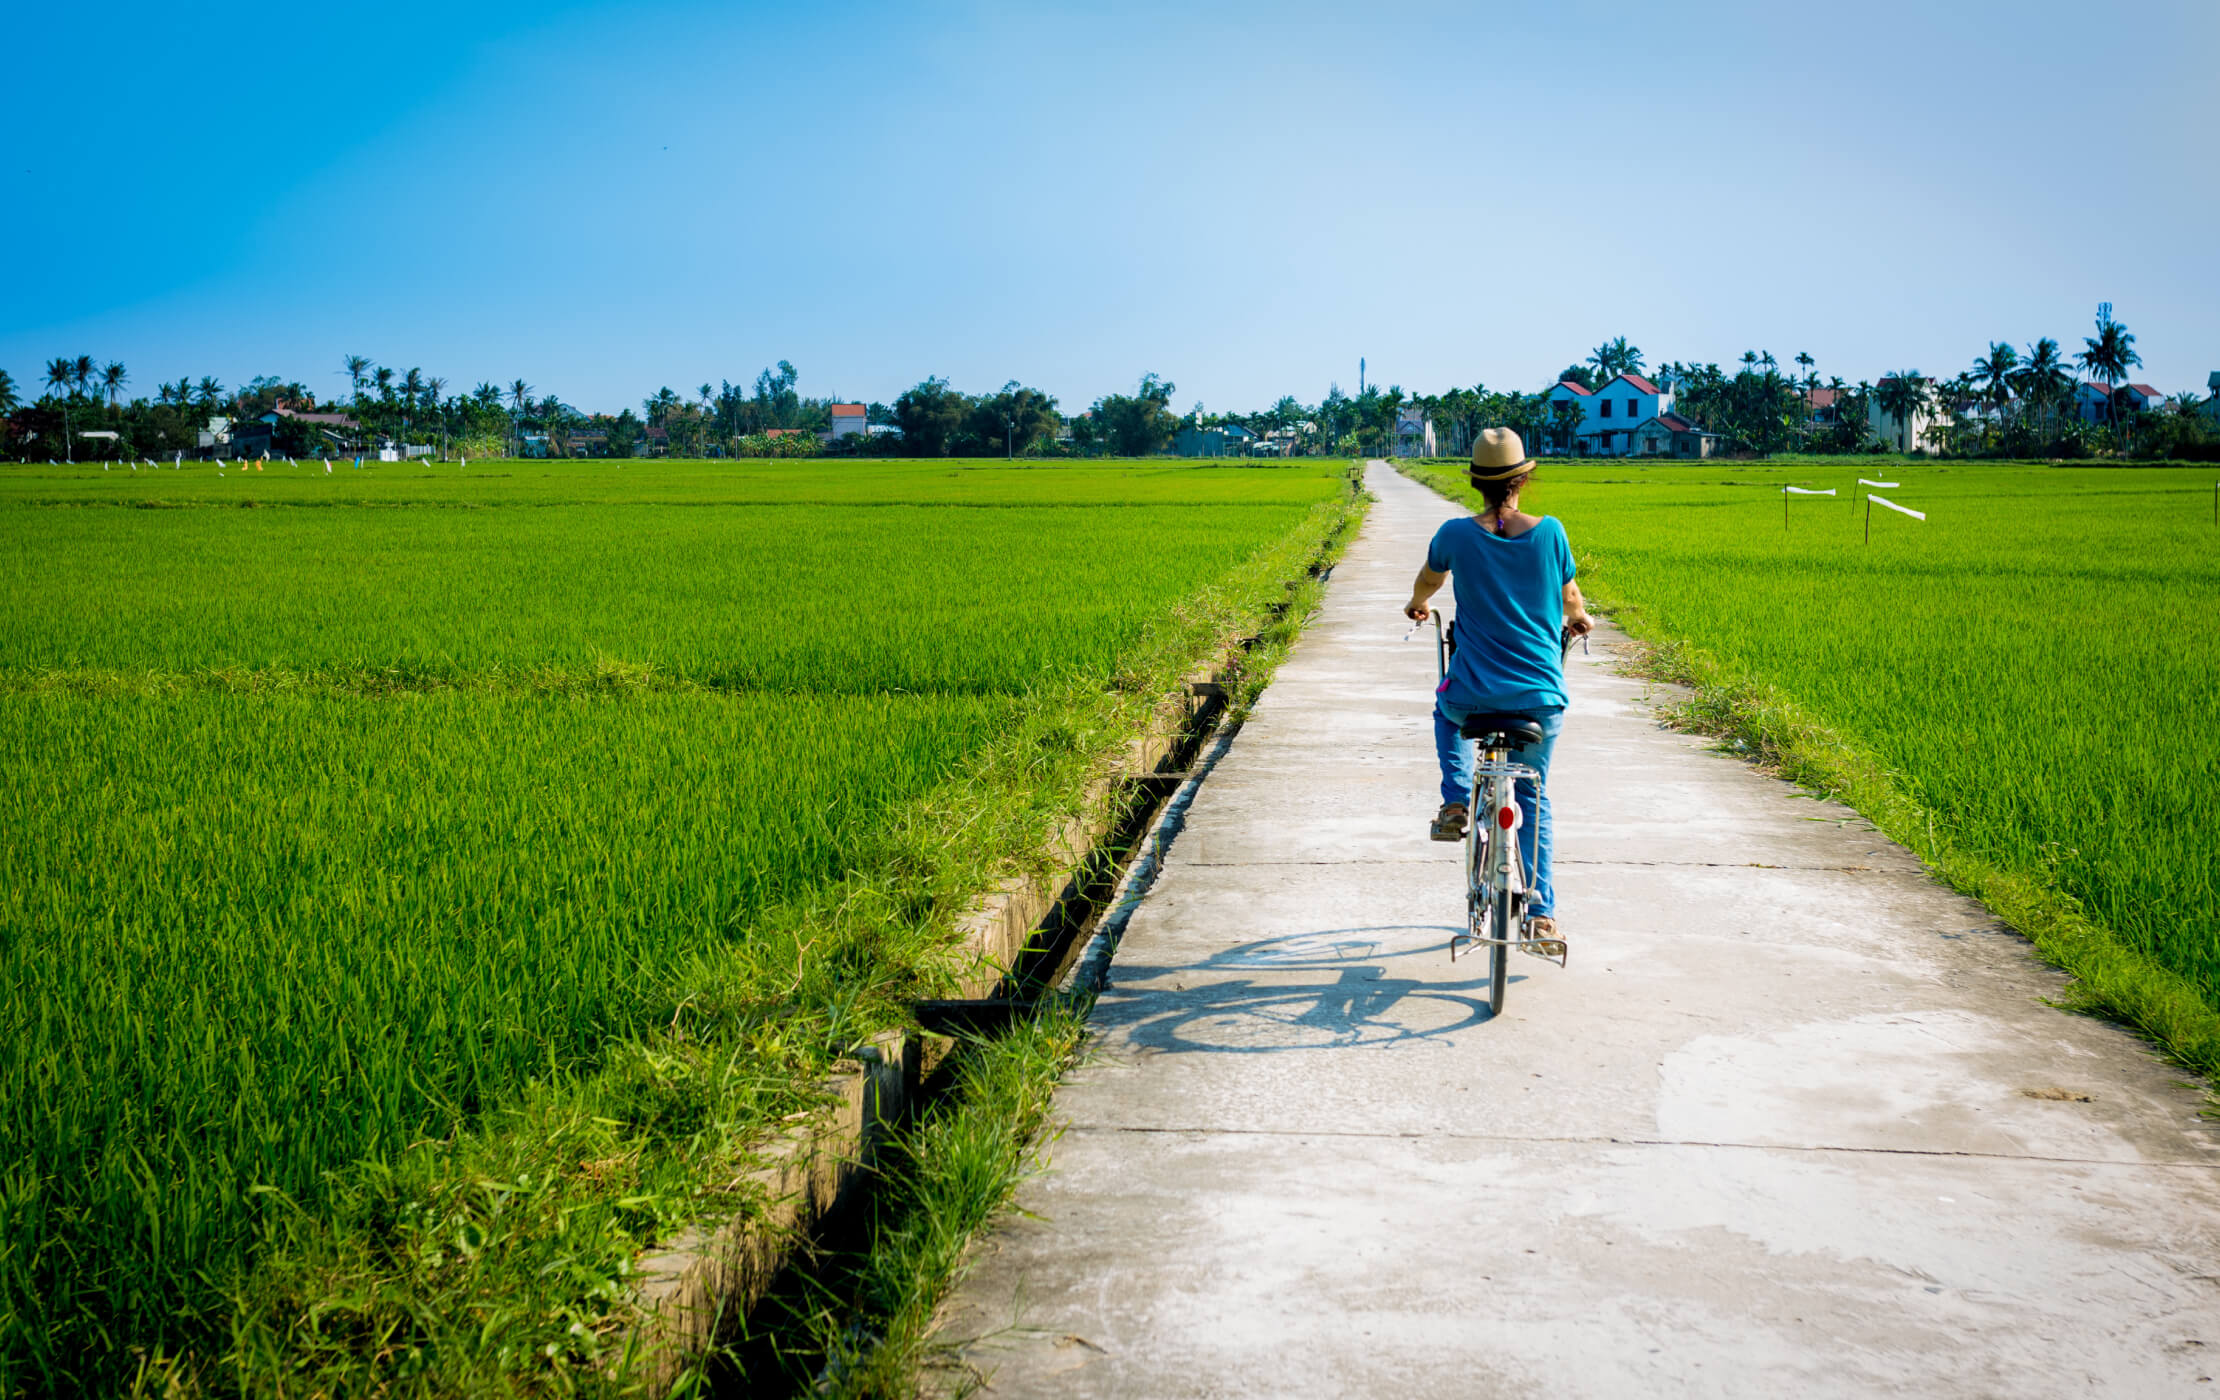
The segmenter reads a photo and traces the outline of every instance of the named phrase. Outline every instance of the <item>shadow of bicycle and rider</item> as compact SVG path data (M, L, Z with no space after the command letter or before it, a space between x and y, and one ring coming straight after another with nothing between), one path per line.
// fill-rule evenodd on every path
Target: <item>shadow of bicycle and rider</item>
M1387 1049L1438 1040L1488 1020L1485 959L1474 957L1450 964L1446 948L1455 926L1391 925L1314 931L1243 943L1196 962L1163 967L1119 959L1091 1017L1097 1032L1140 1052L1250 1054L1332 1049ZM1433 976L1416 975L1421 961L1430 963Z

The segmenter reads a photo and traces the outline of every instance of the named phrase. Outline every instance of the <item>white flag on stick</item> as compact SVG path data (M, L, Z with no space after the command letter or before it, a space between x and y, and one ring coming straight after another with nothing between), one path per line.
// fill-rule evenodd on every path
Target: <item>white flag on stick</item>
M1783 486L1784 493L1796 494L1833 496L1837 494L1836 490L1831 488L1822 490L1809 489L1790 486Z
M1873 487L1886 488L1897 488L1901 483L1893 481L1881 481L1859 478L1859 484Z
M1923 521L1927 518L1925 513L1904 507L1886 499L1869 493L1867 499L1871 502L1914 518Z

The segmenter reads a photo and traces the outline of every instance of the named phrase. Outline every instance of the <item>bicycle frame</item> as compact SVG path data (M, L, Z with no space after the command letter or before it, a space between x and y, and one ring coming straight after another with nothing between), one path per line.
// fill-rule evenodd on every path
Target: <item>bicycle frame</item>
M1539 809L1541 777L1539 771L1512 758L1509 749L1487 749L1476 756L1469 799L1465 852L1468 910L1467 929L1450 940L1451 961L1476 949L1517 950L1565 966L1568 952L1563 940L1530 938L1524 912L1532 882L1521 833L1525 817L1517 799L1519 781L1530 783L1534 808ZM1445 635L1439 610L1430 612L1437 632L1437 655L1443 676L1454 649L1454 641ZM1485 920L1492 935L1477 932Z

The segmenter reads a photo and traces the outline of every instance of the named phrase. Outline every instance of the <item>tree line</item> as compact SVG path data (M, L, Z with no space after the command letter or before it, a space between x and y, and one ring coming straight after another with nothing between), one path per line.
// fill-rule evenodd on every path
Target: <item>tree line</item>
M692 395L664 388L614 414L588 413L522 379L451 392L445 378L349 354L339 364L346 389L327 398L300 381L265 375L233 389L211 376L160 384L152 397L125 397L132 380L125 364L85 355L52 360L40 396L27 402L11 375L0 369L0 457L90 460L230 453L199 443L215 419L229 419L232 433L268 418L266 451L295 458L352 454L387 444L421 443L447 456L634 456L653 451L685 456L896 455L1146 455L1164 450L1180 424L1169 403L1175 386L1151 373L1131 393L1103 395L1078 419L1067 422L1054 396L1012 380L993 392L967 393L931 376L888 403L865 404L866 432L828 439L839 396L805 397L794 364L783 359L745 384L703 382Z
M153 397L125 398L131 379L125 364L84 355L49 360L41 396L27 403L8 372L0 369L0 457L74 459L194 454L211 418L270 422L266 450L295 457L353 453L384 443L426 443L445 455L774 456L833 454L926 456L1144 456L1167 450L1181 428L1243 428L1278 452L1392 456L1402 415L1413 408L1434 425L1440 450L1462 456L1483 427L1508 425L1544 451L1579 451L1580 405L1550 398L1559 381L1597 390L1622 373L1647 373L1644 352L1619 335L1533 392L1476 385L1426 395L1367 383L1352 397L1334 383L1316 404L1287 395L1254 412L1175 411L1175 385L1152 372L1067 419L1055 396L1013 380L992 391L971 394L931 375L888 403L864 405L866 431L833 436L833 406L850 400L802 396L796 367L783 358L745 384L704 382L690 395L666 387L615 414L587 413L520 379L449 393L446 379L348 354L340 364L347 391L322 402L306 384L263 375L234 390L210 376L160 384ZM1965 372L1942 378L1902 370L1872 382L1822 376L1808 351L1784 365L1771 351L1746 350L1732 372L1715 363L1668 361L1650 373L1675 395L1674 411L1743 452L1873 453L1893 447L1872 430L1873 411L1926 428L1919 448L1962 456L2220 455L2211 404L2186 393L2144 412L2122 386L2142 363L2134 337L2105 307L2081 350L2069 356L2055 338L1992 342ZM2105 413L2095 420L2082 412L2083 383L2103 384Z

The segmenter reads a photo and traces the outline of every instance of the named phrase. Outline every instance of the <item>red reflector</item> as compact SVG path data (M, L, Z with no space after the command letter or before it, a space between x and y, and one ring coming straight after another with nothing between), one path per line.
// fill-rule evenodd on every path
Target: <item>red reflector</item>
M1500 828L1506 830L1511 829L1518 820L1517 809L1507 806L1500 809L1497 814L1497 821Z

